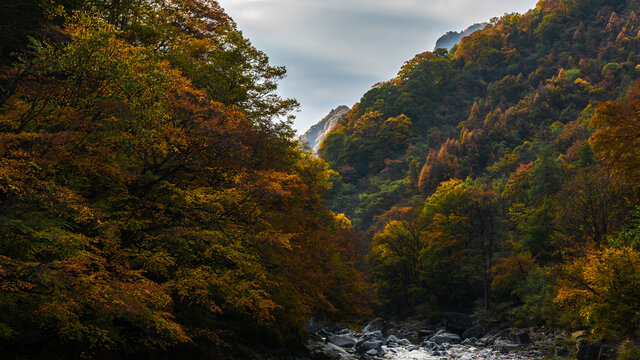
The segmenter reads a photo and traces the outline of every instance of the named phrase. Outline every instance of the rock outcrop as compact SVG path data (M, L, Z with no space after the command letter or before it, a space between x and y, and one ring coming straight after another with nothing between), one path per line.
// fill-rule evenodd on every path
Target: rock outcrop
M331 130L337 124L338 120L350 110L350 108L346 106L340 106L331 111L328 115L315 125L313 126L300 137L301 142L305 143L317 153L321 142Z

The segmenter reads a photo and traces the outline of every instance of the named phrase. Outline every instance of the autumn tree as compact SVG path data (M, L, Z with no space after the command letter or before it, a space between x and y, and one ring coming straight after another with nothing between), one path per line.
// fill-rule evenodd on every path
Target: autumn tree
M597 107L591 121L595 131L590 141L596 155L608 163L612 170L635 184L640 175L640 156L636 150L640 133L640 121L637 114L640 109L640 84L635 84L621 101L606 102Z
M287 128L269 122L269 116L237 104L225 104L197 85L154 44L130 43L133 30L124 14L114 20L100 11L90 9L70 14L58 40L32 42L32 49L10 73L26 70L0 109L0 271L0 348L11 357L48 357L61 351L70 357L138 357L158 353L200 356L210 353L247 357L237 345L241 338L260 338L261 346L274 346L300 338L309 315L343 319L366 312L370 291L355 268L354 236L349 221L323 207L331 173L326 163L298 149ZM222 36L213 38L222 46L228 40ZM277 100L269 104L282 110ZM260 83L261 74L250 79Z
M638 320L640 313L637 300L640 287L640 256L636 251L628 247L620 248L607 248L589 251L585 256L574 259L563 267L563 279L555 301L567 309L579 315L584 325L589 326L597 336L611 336L616 337L628 335L638 335Z

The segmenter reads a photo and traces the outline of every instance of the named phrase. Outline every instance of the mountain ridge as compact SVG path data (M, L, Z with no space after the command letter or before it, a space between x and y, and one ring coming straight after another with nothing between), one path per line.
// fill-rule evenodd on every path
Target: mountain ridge
M434 49L443 48L447 50L451 50L455 46L461 41L463 37L468 36L479 30L483 30L482 29L489 24L486 21L481 23L476 23L459 32L454 31L450 31L441 36L436 42Z

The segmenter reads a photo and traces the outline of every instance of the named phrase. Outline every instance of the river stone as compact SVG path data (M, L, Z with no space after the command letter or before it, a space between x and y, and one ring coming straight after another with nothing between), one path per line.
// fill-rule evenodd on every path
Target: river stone
M394 335L390 335L387 339L387 343L390 344L397 344L400 340Z
M365 341L370 340L375 340L379 341L384 345L386 345L387 341L387 340L383 335L381 331L375 331L371 332L366 332L364 335L364 339Z
M317 334L325 338L327 338L334 335L333 333L326 330L326 329L322 329L318 331Z
M513 343L505 340L497 340L494 344L494 348L499 351L503 353L507 353L518 349L519 345Z
M474 337L470 337L472 338L468 338L464 340L463 340L461 344L464 345L476 345L476 344L478 341L478 339Z
M330 343L316 342L312 342L309 347L309 349L313 359L334 360L357 360L357 357L346 352L345 350L338 346Z
M356 346L356 350L359 354L363 354L368 352L370 350L375 349L377 353L378 352L382 349L382 342L378 340L365 340L367 341L362 341L357 343Z
M449 343L458 344L461 340L459 335L442 331L440 331L430 339L432 341L438 344Z
M432 350L439 345L434 342L428 340L421 343L421 347L423 347L429 350Z
M346 335L330 335L327 339L329 340L328 341L338 346L346 348L351 348L355 346L356 342L348 336Z
M404 346L410 346L413 344L407 339L403 339L405 338L398 340L398 344Z

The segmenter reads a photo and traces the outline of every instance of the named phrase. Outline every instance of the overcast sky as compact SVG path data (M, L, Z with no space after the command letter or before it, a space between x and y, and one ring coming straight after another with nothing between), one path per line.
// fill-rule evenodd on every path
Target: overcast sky
M222 6L256 47L269 55L272 65L285 65L288 72L287 78L280 82L279 92L282 97L295 98L302 104L294 125L300 134L324 117L329 111L340 105L352 106L373 84L393 78L405 61L409 60L416 54L433 48L437 39L449 30L460 31L472 24L511 12L523 13L535 6L537 0L293 0L218 0Z

